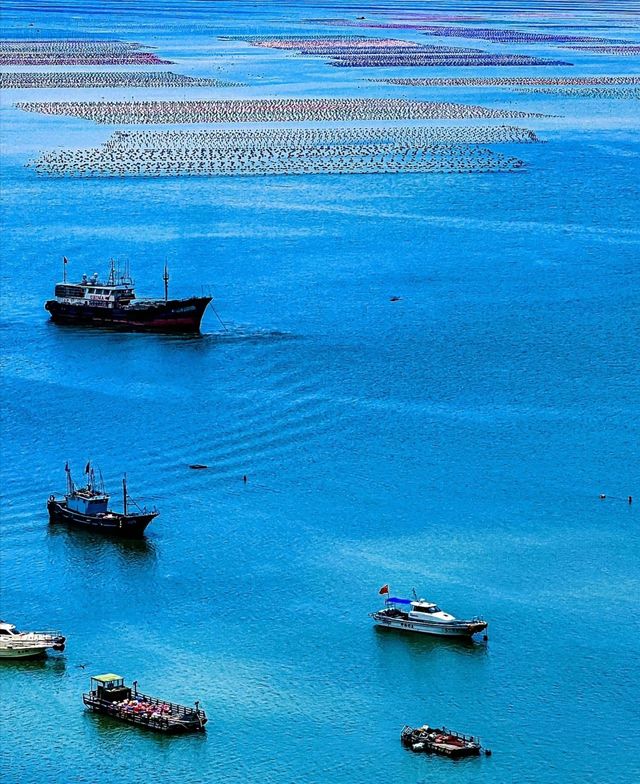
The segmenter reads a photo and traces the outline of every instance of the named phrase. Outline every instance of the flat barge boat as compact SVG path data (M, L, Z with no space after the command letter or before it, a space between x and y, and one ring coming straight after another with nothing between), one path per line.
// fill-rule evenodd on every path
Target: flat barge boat
M199 333L202 318L206 308L212 300L211 296L191 297L184 299L168 299L168 272L166 266L164 271L165 293L164 299L144 299L136 298L133 281L128 273L120 274L112 260L110 273L106 283L100 281L97 272L90 277L83 275L79 283L69 283L66 278L66 267L67 261L65 256L63 267L63 281L55 285L54 298L47 301L44 306L55 323L109 328L127 331L148 331L182 333Z
M208 719L205 713L196 701L194 707L181 705L139 692L137 688L137 681L133 681L133 687L128 687L121 676L111 673L91 677L90 691L83 694L83 702L91 711L110 716L117 720L166 734L182 734L204 731Z
M85 469L87 480L86 486L79 488L74 483L68 463L65 467L67 478L67 491L63 498L59 499L52 495L48 498L47 507L51 524L64 524L70 526L123 537L139 537L143 535L147 526L160 513L154 509L149 511L145 508L130 513L130 504L135 504L128 494L125 474L122 490L123 513L113 511L108 508L110 497L105 491L103 481L96 482L95 473L89 462Z
M452 758L479 756L483 749L478 738L444 728L435 728L427 725L416 728L406 726L401 730L401 743L414 752L433 753ZM492 753L488 750L484 750L488 756Z

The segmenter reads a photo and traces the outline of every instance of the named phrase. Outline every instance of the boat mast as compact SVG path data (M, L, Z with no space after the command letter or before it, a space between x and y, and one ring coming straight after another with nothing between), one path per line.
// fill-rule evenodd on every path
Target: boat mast
M164 282L164 288L165 302L169 301L168 300L168 290L169 276L167 263L165 261L163 278Z
M67 475L67 494L72 495L75 489L71 475L71 472L67 461L65 465L65 471Z
M115 265L115 261L112 257L111 261L110 274L109 273L108 285L116 285L117 282Z
M123 512L126 517L127 514L127 491L126 476L126 472L123 477Z
M63 258L63 283L66 283L67 280L66 275L66 267L68 263L68 259L64 255Z

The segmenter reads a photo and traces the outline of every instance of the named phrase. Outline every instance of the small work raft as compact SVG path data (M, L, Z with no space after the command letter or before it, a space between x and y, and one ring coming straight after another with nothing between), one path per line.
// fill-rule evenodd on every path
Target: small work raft
M478 738L444 728L437 728L424 725L418 728L404 727L401 733L401 741L404 746L410 748L413 752L433 753L454 758L480 755L483 750L486 755L491 755L491 750L483 749Z
M133 681L133 688L126 686L122 677L115 674L109 673L92 677L90 691L83 694L83 703L93 711L108 715L115 719L167 734L180 734L204 731L207 720L205 712L199 708L199 703L195 701L195 707L184 706L139 692L137 688L137 681Z

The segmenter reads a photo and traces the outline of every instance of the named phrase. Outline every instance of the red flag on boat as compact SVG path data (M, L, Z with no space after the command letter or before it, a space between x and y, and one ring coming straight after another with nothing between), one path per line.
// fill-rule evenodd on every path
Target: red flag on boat
M388 594L389 594L389 586L388 584L384 584L379 591L379 595Z

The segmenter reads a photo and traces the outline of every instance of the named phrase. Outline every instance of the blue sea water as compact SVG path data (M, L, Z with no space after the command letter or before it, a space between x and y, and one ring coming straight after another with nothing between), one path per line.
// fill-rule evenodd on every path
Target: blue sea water
M209 74L248 85L196 94L238 97L323 95L432 98L543 112L554 117L513 121L534 129L545 144L499 148L526 161L524 171L508 175L395 175L78 180L40 178L23 165L42 149L100 144L115 129L78 120L22 113L14 101L97 97L98 91L6 91L2 99L2 391L0 616L26 628L59 627L68 638L67 651L38 662L0 662L2 766L6 782L309 782L451 782L622 783L638 781L638 597L640 593L639 443L640 151L637 101L578 99L483 88L401 88L364 81L370 76L525 76L525 69L335 69L323 62L217 39L226 33L359 32L304 24L305 17L373 15L372 7L300 3L5 4L4 36L30 36L29 22L45 37L118 37L156 46L179 73ZM209 310L200 338L118 334L53 326L43 309L66 255L73 275L106 270L110 257L130 260L140 293L158 294L165 259L176 296L212 289L219 319ZM63 489L66 459L79 474L88 458L100 466L114 493L125 470L132 495L162 510L143 542L115 542L47 526L46 497ZM162 738L84 712L81 697L91 673L119 672L149 692L186 702L200 699L210 718L205 737ZM630 3L522 3L388 3L385 9L472 14L479 25L549 27L638 40ZM379 606L378 588L386 582L399 594L415 589L460 616L482 613L490 622L488 643L463 644L374 630L366 614ZM399 745L401 726L429 722L479 734L494 756L458 762L412 754ZM638 74L638 59L562 51L575 67L544 69L545 74ZM557 56L556 49L524 46L514 50ZM393 36L418 40L414 31L393 31Z

